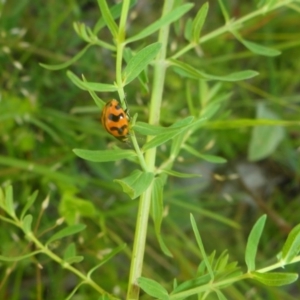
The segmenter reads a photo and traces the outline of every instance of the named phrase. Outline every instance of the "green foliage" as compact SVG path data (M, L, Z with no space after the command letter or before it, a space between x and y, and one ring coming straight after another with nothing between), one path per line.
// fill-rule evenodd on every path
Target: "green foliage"
M246 249L245 257L245 261L248 268L248 272L251 272L255 270L255 259L257 252L258 245L265 223L266 219L266 215L264 215L258 220L252 229L248 238Z
M242 299L255 289L255 299L291 299L300 295L297 266L300 249L299 221L296 213L299 209L299 112L297 71L299 6L296 0L266 0L238 3L223 0L207 2L172 0L145 2L133 0L115 1L98 0L94 1L53 1L49 7L39 2L7 1L0 4L1 23L0 60L1 65L0 160L2 181L0 191L0 210L1 268L0 299L120 299ZM106 133L100 122L100 111L108 100L117 98L130 112L129 142L122 144Z

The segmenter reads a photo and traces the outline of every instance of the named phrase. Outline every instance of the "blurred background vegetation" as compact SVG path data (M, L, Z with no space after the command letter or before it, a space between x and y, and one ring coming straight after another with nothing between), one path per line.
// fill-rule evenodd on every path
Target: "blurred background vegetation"
M258 56L249 52L231 34L225 34L188 53L185 58L196 67L209 73L223 75L236 71L250 69L258 71L260 75L248 81L221 84L219 93L232 93L223 105L222 109L209 126L191 138L200 151L225 157L229 162L222 165L212 164L183 153L176 165L177 170L202 174L200 179L169 179L164 196L166 215L162 230L163 237L175 258L166 258L160 251L151 222L145 258L144 275L168 285L175 277L182 281L192 277L201 259L195 244L189 221L189 212L195 215L208 254L215 249L218 255L227 248L232 261L236 260L243 266L243 256L248 233L256 220L263 212L268 214L267 225L260 244L258 265L262 267L274 258L291 228L299 222L300 187L299 140L299 126L274 126L255 129L249 126L236 126L235 121L269 117L274 120L299 121L300 109L299 85L300 21L298 7L277 10L249 21L241 31L244 38L280 50L282 55L271 57ZM38 199L33 210L35 230L42 240L49 236L58 219L62 217L69 223L79 221L89 226L79 238L75 240L78 253L86 258L78 267L82 270L91 268L112 248L124 242L128 244L126 250L96 272L96 277L104 288L123 297L126 289L138 201L130 200L112 180L128 175L135 166L127 161L97 164L81 160L73 154L72 148L106 149L116 145L125 147L108 135L99 122L99 111L88 93L75 87L66 76L66 70L52 72L41 67L38 63L55 64L64 62L79 52L86 44L74 32L72 22L79 21L91 26L95 25L100 15L97 1L88 0L46 1L11 0L0 2L0 81L1 91L0 114L0 175L2 185L13 184L17 209L22 209L32 191L39 190ZM16 263L0 263L0 299L63 299L77 283L77 278L43 255ZM201 89L172 72L167 72L163 106L161 110L161 125L168 126L178 119L189 115L185 89L188 84L193 100L215 85L202 83ZM114 60L111 53L98 47L91 47L83 57L69 68L77 75L84 74L89 81L112 83L115 77ZM283 288L263 287L252 282L243 282L228 288L225 292L229 299L299 299L299 282ZM132 11L127 34L132 35L160 17L162 1L139 0ZM0 251L2 255L18 256L28 252L31 246L15 228L0 222ZM138 112L140 121L147 121L149 94L135 79L126 90L131 115ZM172 27L170 39L170 55L184 44L184 27L188 17L196 14L203 1L192 1L196 5L186 16ZM225 24L217 1L209 1L210 7L203 34L208 33ZM255 10L255 1L228 1L226 3L232 17L239 18ZM88 287L83 287L76 299L96 299L96 293ZM105 28L99 35L101 39L110 41L109 33ZM45 211L40 205L49 194L51 201ZM288 271L299 273L299 265L287 266ZM57 243L55 251L61 253L66 245ZM102 93L101 98L107 100L118 96ZM158 161L164 158L164 148L159 151ZM148 39L147 44L156 40L154 35ZM258 132L264 132L266 136L262 139Z

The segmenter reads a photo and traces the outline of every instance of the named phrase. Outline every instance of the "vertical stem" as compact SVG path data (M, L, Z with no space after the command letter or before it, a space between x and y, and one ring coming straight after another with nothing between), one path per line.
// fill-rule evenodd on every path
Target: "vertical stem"
M136 229L133 250L131 263L127 296L127 300L135 300L139 298L139 288L137 284L137 280L141 276L144 256L148 222L151 200L152 186L150 186L145 193L141 195L136 225ZM162 99L166 68L166 56L168 41L169 29L169 25L168 25L161 28L159 32L159 41L162 45L161 51L158 54L154 63L154 70L153 87L150 105L149 120L149 124L158 124L160 117L160 110ZM152 148L145 153L145 158L147 169L151 172L155 167L156 148ZM174 0L165 0L162 15L164 15L172 10ZM152 139L148 136L148 140Z
M123 87L122 76L122 70L123 52L125 44L124 44L126 29L126 23L130 4L130 0L124 0L122 5L122 9L120 19L119 26L118 35L116 39L117 48L116 57L116 83L118 87L118 93L123 107L124 107L124 103L125 95Z

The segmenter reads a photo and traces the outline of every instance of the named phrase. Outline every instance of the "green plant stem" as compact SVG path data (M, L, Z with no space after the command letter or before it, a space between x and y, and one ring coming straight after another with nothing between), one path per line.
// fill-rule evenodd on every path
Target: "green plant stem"
M127 18L130 5L130 1L128 0L124 0L122 6L122 10L120 18L119 28L118 31L118 35L116 39L117 48L116 55L116 83L120 100L123 107L125 106L125 95L123 83L122 78L122 71L123 53L125 45L124 42L125 39L126 25Z
M39 241L32 232L30 232L26 234L27 238L33 242L42 252L48 256L53 260L60 264L63 268L67 269L76 275L83 280L84 283L89 285L92 287L102 295L106 295L109 299L117 299L112 295L108 293L97 284L97 283L74 267L65 261L50 250ZM19 221L20 225L17 225L22 229L23 229L21 223L23 223Z
M139 288L137 284L137 280L141 276L145 249L146 238L148 221L150 209L151 200L152 186L150 186L145 193L141 195L136 225L136 229L133 250L129 278L127 297L129 300L138 299L139 295ZM167 66L166 61L166 56L169 31L169 26L165 26L160 29L159 36L159 41L162 45L161 50L157 56L154 65L154 72L152 96L150 101L149 122L151 124L158 124L160 117L160 109L162 100L165 75ZM154 171L155 166L156 148L152 148L146 152L145 157L146 164L149 171ZM174 0L165 0L162 15L163 16L172 10ZM152 138L148 137L147 142Z
M280 1L275 5L269 9L265 6L264 6L257 10L248 14L241 18L236 20L231 20L223 26L201 37L198 44L193 42L187 45L172 56L171 59L176 59L195 47L199 44L203 44L208 41L214 38L227 32L230 32L239 28L243 25L242 24L258 16L279 8L285 6L286 6L293 2L295 0L286 0L284 1Z

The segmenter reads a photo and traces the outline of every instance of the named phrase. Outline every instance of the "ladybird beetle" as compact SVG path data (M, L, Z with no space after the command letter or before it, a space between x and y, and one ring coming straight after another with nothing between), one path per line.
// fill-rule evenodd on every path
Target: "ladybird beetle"
M116 138L124 142L128 141L129 127L129 116L127 112L127 108L126 110L123 109L118 101L114 99L111 99L104 107L101 116L101 122L104 127L108 133L112 135Z

